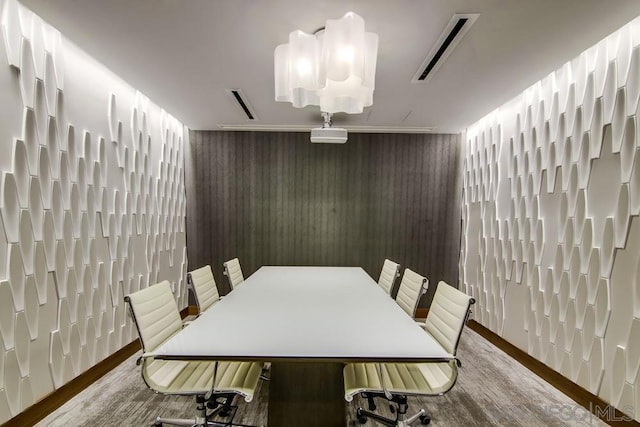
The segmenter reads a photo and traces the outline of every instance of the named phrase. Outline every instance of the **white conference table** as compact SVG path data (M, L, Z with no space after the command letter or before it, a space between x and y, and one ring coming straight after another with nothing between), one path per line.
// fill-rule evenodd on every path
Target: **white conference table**
M425 361L445 361L454 358L395 303L361 267L262 267L231 292L154 352L154 357L161 359L196 360L259 360L272 362L271 379L269 386L269 426L290 425L324 426L345 425L342 379L342 363L362 361L412 362Z

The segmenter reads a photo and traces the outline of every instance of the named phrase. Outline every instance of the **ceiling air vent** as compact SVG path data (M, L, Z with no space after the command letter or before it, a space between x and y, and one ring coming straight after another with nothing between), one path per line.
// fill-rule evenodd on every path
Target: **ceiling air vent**
M248 101L246 96L241 90L236 88L226 89L226 91L233 100L235 104L238 108L240 112L246 116L249 121L257 120L257 117L252 107Z
M438 70L478 17L480 14L455 14L440 36L437 42L418 70L412 80L413 83L428 81L431 76Z

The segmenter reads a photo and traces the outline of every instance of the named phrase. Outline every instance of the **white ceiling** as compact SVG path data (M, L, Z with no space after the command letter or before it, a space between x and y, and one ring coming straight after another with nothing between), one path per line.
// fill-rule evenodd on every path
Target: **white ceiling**
M289 32L297 28L310 33L323 26L326 19L336 19L351 10L365 18L366 29L380 36L374 104L361 115L339 115L333 120L339 125L410 127L436 126L435 132L459 132L530 85L640 14L640 0L364 0L303 0L20 0L67 37L193 129L218 129L219 124L248 124L226 92L225 88L241 88L256 112L258 125L317 125L322 121L317 108L294 109L290 104L274 102L273 75L273 50L279 44L287 42ZM480 17L444 64L427 83L410 83L412 78L454 13L480 13Z

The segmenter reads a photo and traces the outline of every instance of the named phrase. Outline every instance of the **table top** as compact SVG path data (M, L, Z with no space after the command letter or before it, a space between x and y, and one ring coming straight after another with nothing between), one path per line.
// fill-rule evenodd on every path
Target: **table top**
M164 359L221 360L259 360L270 361L287 360L340 361L344 362L365 361L432 361L449 360L454 357L445 351L439 343L401 309L361 267L262 267L241 284L154 352L154 357Z

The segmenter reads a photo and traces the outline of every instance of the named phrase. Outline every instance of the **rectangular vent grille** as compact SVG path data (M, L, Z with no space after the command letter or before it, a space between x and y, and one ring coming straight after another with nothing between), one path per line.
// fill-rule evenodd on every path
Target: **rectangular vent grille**
M413 78L411 82L426 82L438 70L478 17L480 14L455 14L424 61Z
M239 89L234 88L232 89L225 89L231 98L235 101L234 103L237 107L241 113L245 115L247 119L252 121L258 119L253 109L247 99L246 95Z

